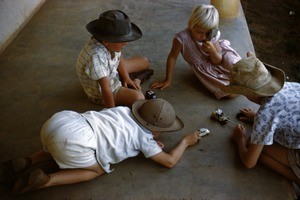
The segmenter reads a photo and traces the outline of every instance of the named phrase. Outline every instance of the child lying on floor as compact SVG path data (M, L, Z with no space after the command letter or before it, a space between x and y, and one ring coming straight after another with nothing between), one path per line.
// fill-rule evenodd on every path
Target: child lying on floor
M109 164L115 164L120 162L127 158L137 156L141 151L147 159L148 158L166 167L171 168L175 166L182 156L186 148L197 143L201 138L198 131L184 136L177 146L167 153L162 150L162 144L154 140L162 132L175 131L183 128L183 123L176 115L174 109L167 101L158 98L150 100L139 100L134 103L131 109L127 107L119 106L114 108L104 109L98 112L94 111L89 111L81 114L73 111L65 111L59 112L52 116L44 125L41 132L41 138L44 150L38 152L27 158L22 157L1 163L0 168L0 181L4 182L14 181L13 194L20 194L43 188L54 186L76 183L91 180L103 174L113 172ZM59 170L51 173L47 173L41 169L33 167L38 164L47 160L54 162L59 166Z

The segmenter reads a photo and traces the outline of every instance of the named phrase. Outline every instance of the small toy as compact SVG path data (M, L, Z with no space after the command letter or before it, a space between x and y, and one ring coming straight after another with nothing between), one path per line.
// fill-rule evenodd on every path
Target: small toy
M206 128L200 128L198 129L199 133L199 136L202 137L203 137L209 134L211 132Z
M221 109L217 109L217 110L212 112L211 117L211 118L216 120L220 122L221 125L225 125L229 122L235 125L237 125L237 123L235 123L228 118L230 117L225 116L222 110Z
M212 39L212 38L216 37L217 33L218 33L218 29L216 28L215 28L211 30L206 33L206 41L211 41Z
M147 90L146 93L145 97L146 95L146 99L149 99L147 100L152 99L156 99L157 97L155 93L151 90Z

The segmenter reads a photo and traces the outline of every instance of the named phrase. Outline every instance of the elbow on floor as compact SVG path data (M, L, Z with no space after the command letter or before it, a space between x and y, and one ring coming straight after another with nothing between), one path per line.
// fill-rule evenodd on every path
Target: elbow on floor
M166 162L165 167L166 167L170 169L174 167L176 164L177 163L171 161L167 163Z
M244 164L247 169L251 169L255 167L256 163L252 162L244 162Z

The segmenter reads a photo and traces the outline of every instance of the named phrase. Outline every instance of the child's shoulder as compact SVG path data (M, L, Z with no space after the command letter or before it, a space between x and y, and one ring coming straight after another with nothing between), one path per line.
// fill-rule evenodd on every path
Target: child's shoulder
M107 51L103 44L97 40L93 38L90 38L85 45L85 49L90 52L99 53L103 53L107 52Z
M185 28L180 31L176 33L176 35L189 34L189 29L187 28Z
M180 41L182 41L190 38L190 32L188 28L186 28L182 30L175 35L175 38Z

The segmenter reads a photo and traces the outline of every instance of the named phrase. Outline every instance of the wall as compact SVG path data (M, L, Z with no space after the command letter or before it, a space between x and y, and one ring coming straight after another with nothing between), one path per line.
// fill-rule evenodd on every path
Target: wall
M38 10L44 3L47 0L0 0L0 54L4 50L26 24L30 19Z

